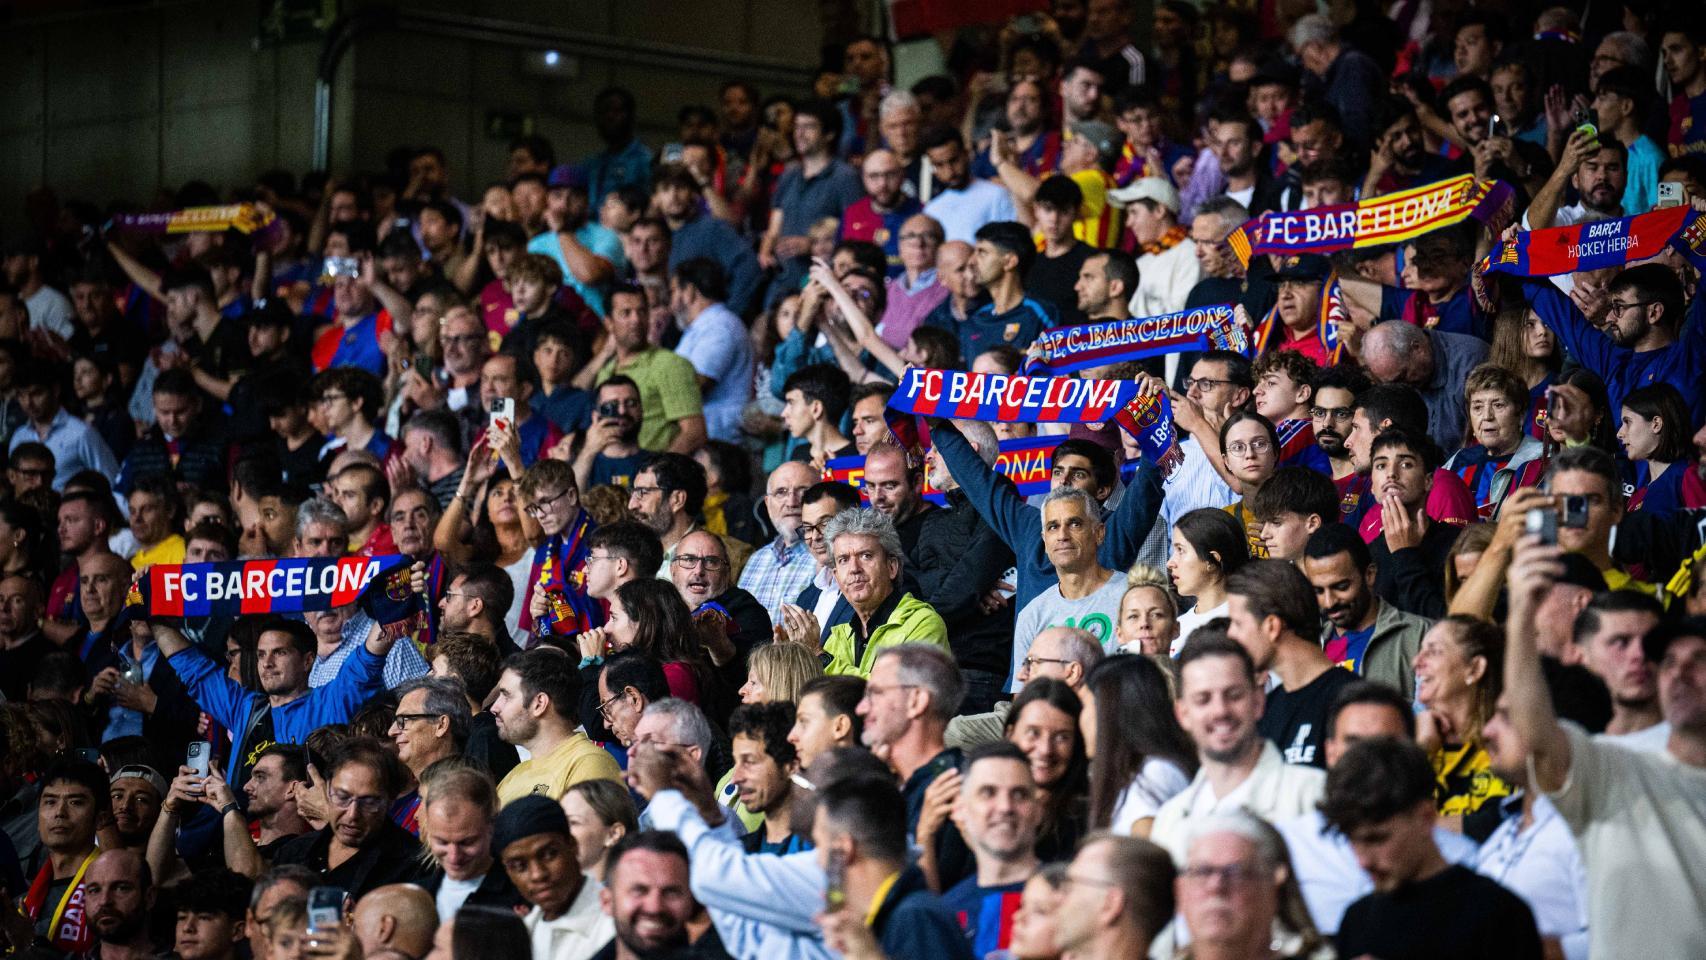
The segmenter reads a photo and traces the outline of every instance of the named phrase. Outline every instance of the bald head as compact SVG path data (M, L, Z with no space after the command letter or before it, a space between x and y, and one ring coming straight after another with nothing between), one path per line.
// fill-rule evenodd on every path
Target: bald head
M1054 626L1039 632L1033 640L1027 658L1028 663L1021 664L1021 681L1026 682L1037 677L1050 677L1064 681L1075 689L1081 688L1089 671L1105 657L1102 645L1087 631L1076 627Z
M354 931L364 953L369 956L383 950L393 950L412 957L425 956L431 949L438 922L434 897L423 888L413 884L390 884L375 889L360 899L355 908L353 918Z
M904 198L905 171L898 157L888 150L876 150L866 156L861 170L862 184L873 205L881 210L893 210Z
M818 472L806 463L790 460L777 467L769 476L766 483L766 507L772 523L777 529L784 543L797 542L803 493L819 480Z
M975 296L978 288L976 273L969 265L974 251L972 245L956 240L943 243L938 249L936 262L939 278L954 296L965 299Z
M1418 385L1426 382L1433 374L1432 353L1427 334L1412 323L1390 321L1376 324L1364 337L1362 347L1362 358L1372 377L1379 382Z
M140 850L128 848L116 848L102 853L90 866L84 878L85 901L84 908L97 936L104 941L125 942L144 928L155 900L149 869Z

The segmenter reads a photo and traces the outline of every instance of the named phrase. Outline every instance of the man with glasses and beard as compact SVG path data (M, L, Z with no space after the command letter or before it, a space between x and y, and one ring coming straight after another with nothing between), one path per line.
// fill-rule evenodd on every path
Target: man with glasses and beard
M1323 370L1317 380L1310 413L1315 442L1327 456L1332 478L1341 498L1341 519L1354 516L1362 491L1366 486L1366 478L1358 474L1346 442L1355 410L1355 397L1369 386L1368 380L1360 371L1349 366L1334 366Z
M732 644L734 654L743 658L757 645L771 638L770 615L749 592L734 585L727 550L720 537L703 530L698 530L683 537L670 565L670 574L673 582L696 621L714 620ZM712 648L712 658L726 664L729 651Z
M427 875L420 862L418 840L390 819L389 810L402 789L403 773L397 760L378 740L359 736L340 745L328 759L326 797L331 821L320 830L286 843L278 852L275 864L303 864L319 872L322 884L344 888L357 898L371 890L392 883L418 883Z

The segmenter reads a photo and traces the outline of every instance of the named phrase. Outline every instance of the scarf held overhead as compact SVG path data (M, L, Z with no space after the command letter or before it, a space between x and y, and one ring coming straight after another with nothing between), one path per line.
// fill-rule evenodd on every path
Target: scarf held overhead
M1172 422L1170 402L1165 393L1143 396L1136 382L979 373L914 367L907 369L889 402L891 408L918 416L1000 422L1101 423L1114 420L1137 440L1142 453L1166 473L1182 459Z
M1106 321L1046 330L1034 341L1041 355L1027 362L1026 375L1053 375L1180 352L1222 349L1243 352L1244 332L1235 321L1232 306L1223 303L1154 317Z
M356 603L378 623L385 624L406 620L420 604L409 583L410 557L395 554L377 557L295 558L186 564L155 564L134 585L126 606L143 608L149 616L184 617L303 612L330 609Z
M1478 183L1470 173L1457 177L1347 204L1287 212L1274 210L1244 224L1228 236L1228 242L1246 267L1253 255L1310 253L1329 254L1344 250L1404 242L1471 216L1483 222L1498 220L1513 203L1514 190L1503 182Z
M1654 257L1673 244L1696 265L1706 264L1706 217L1683 205L1628 217L1520 232L1496 246L1478 265L1481 272L1505 273L1526 277L1544 277L1622 265Z
M258 245L269 247L281 236L283 224L271 210L249 203L196 207L166 212L118 214L111 221L110 228L145 233L170 235L201 232L223 232L229 229L254 237Z

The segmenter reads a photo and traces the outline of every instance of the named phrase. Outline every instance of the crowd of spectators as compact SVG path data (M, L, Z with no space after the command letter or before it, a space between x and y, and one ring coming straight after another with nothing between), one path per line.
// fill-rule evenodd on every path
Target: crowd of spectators
M1706 957L1706 304L1699 267L1676 249L1620 265L1525 279L1475 268L1501 238L1685 205L1706 215L1706 21L1689 4L1220 4L1159 1L1145 49L1123 0L1055 0L1007 21L940 34L946 72L899 86L884 39L841 39L809 90L765 91L734 77L658 145L636 135L640 93L612 87L591 102L600 150L572 160L537 135L513 141L503 182L467 184L435 146L399 147L376 173L270 171L248 184L184 184L158 210L247 203L263 230L136 230L137 198L30 196L30 229L6 243L0 297L0 828L0 939L32 960L496 960L1115 958ZM1181 352L1074 373L1169 396L1178 462L1154 463L1116 425L894 418L888 401L908 368L1018 373L1044 330L1228 304L1259 350ZM155 565L403 555L424 613L382 624L361 608L171 617L131 609L133 580ZM1235 231L1261 214L1363 202L1464 174L1513 191L1506 211L1335 254L1238 255ZM998 465L1017 440L1046 452L1046 491L1026 495Z

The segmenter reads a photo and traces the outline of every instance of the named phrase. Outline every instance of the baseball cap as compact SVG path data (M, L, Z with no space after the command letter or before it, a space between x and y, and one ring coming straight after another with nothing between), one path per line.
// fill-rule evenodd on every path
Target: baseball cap
M589 186L589 177L585 169L580 164L566 163L556 166L551 170L547 179L547 188L561 188L565 187L573 189L587 190Z
M1332 272L1332 264L1328 257L1317 254L1299 254L1285 257L1274 274L1274 278L1279 281L1292 281L1323 282Z
M1159 177L1146 177L1135 180L1125 187L1110 191L1109 196L1116 203L1122 206L1129 206L1139 200L1148 200L1159 203L1176 216L1181 208L1178 192L1167 179Z
M140 779L154 787L160 797L165 797L168 791L168 784L164 777L152 767L141 764L129 764L121 767L112 775L109 782L115 785L121 780L129 778Z
M1095 146L1099 157L1107 158L1113 156L1123 144L1124 136L1116 127L1100 121L1088 120L1076 122L1070 125L1069 129L1073 137L1086 140Z

